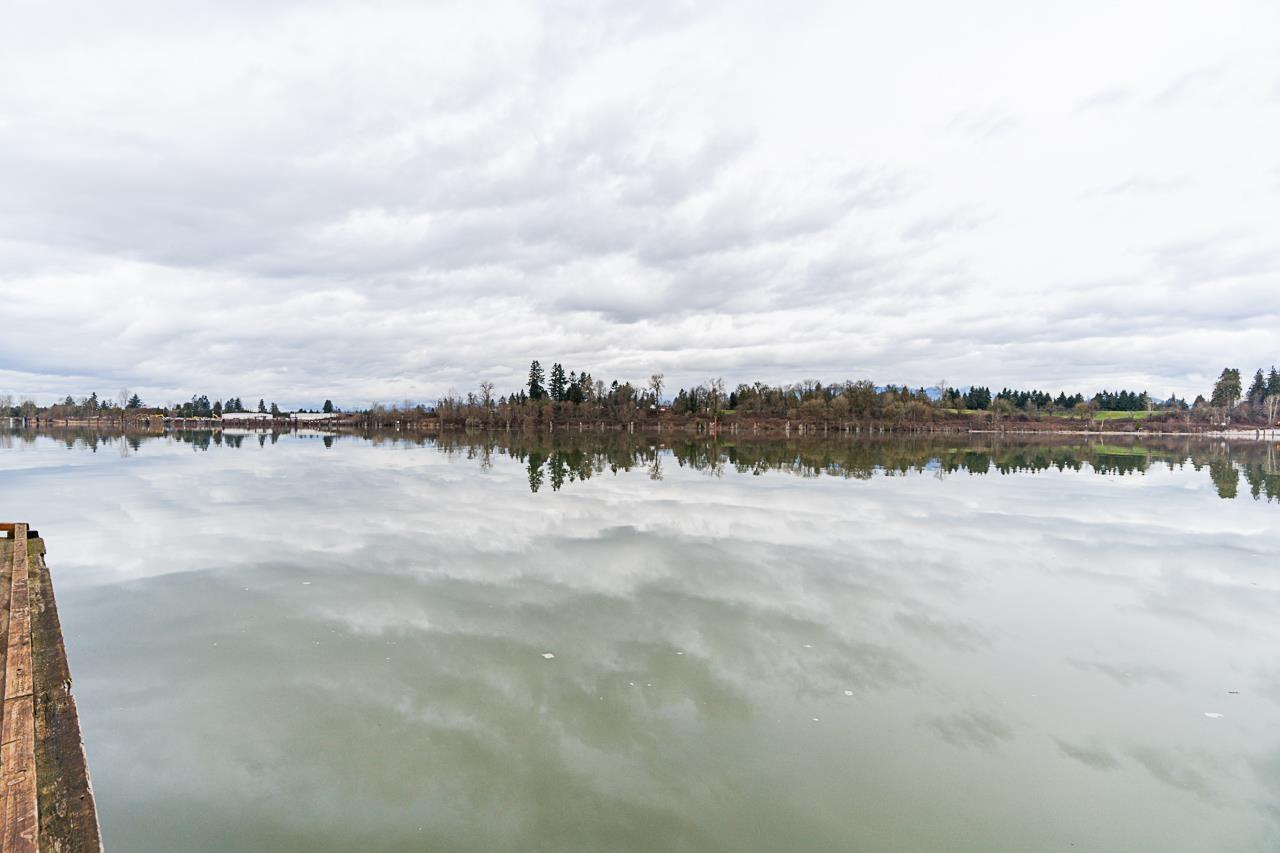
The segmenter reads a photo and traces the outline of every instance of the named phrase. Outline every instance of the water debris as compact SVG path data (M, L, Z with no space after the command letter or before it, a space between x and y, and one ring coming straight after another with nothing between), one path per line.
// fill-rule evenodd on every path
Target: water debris
M843 691L845 696L850 697L854 695L853 691L851 690L847 690L847 689Z
M683 651L677 651L676 654L681 656L685 654L685 652Z
M1223 718L1224 715L1222 713L1214 712L1205 712L1204 716L1213 719L1218 719Z
M816 723L819 722L820 722L820 718L816 717L811 717L812 721Z
M548 652L541 654L544 659L550 660L555 658L555 654Z
M814 647L810 644L805 644L804 643L803 648L810 649Z
M1228 694L1233 695L1238 695L1240 691L1236 690L1230 690L1229 689Z
M311 585L311 582L309 581L305 581L301 583L304 585Z

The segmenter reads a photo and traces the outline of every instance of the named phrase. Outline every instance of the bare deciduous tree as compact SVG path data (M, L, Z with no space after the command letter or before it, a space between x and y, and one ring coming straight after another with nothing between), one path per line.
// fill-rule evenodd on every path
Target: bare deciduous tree
M664 373L656 373L651 375L649 382L649 389L653 392L655 400L655 404L661 404L661 396L664 385Z
M723 378L715 378L708 381L707 385L709 394L710 407L713 418L719 415L721 403L724 399L725 384Z

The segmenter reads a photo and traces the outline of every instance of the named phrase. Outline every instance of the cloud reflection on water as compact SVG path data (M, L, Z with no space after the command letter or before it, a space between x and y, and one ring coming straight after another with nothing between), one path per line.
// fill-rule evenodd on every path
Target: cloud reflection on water
M514 846L533 838L550 847L849 847L894 837L913 847L939 847L968 813L968 842L994 849L1053 841L1018 829L1042 821L1098 826L1071 837L1107 847L1122 839L1172 848L1200 841L1248 846L1275 838L1280 825L1259 803L1260 774L1278 745L1263 675L1276 640L1277 585L1262 566L1280 564L1280 513L1265 501L1223 501L1195 467L1151 465L1139 476L1051 468L1034 474L937 476L928 466L870 479L742 473L728 464L714 477L665 457L663 480L650 480L647 466L595 474L557 492L529 492L527 463L495 453L486 468L463 452L341 439L332 446L288 438L197 454L177 442L147 442L131 457L63 449L46 441L0 456L7 473L0 500L40 524L49 546L107 838L132 849L159 849L181 837L251 847L312 842L319 846ZM1124 781L1107 795L1134 814L1161 814L1161 822L1124 831L1087 822L1097 769ZM936 799L935 822L904 822L904 800L886 790ZM1224 679L1243 689L1221 721L1202 716L1224 702Z

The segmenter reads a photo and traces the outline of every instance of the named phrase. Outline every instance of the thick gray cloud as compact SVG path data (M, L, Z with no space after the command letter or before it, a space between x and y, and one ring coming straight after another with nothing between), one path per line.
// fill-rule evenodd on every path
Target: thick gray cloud
M1280 360L1280 259L1273 233L1280 216L1280 63L1271 34L1280 30L1280 9L1267 2L1078 4L1049 18L1019 3L731 4L218 3L192 7L137 0L116 5L8 3L0 36L0 391L42 398L131 387L156 403L195 392L305 403L429 398L488 379L513 389L531 357L628 380L665 370L670 387L705 380L873 377L879 381L1020 384L1091 390L1104 384L1197 394L1225 363L1249 369Z

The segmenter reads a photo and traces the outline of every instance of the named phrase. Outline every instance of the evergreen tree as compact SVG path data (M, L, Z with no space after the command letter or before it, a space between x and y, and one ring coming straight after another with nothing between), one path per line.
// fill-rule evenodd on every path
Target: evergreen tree
M143 403L139 396L135 393L128 401L126 408L131 409L139 409L143 407Z
M992 394L989 388L982 386L973 386L963 397L965 409L984 410L990 408L992 401ZM886 393L890 390L886 388Z
M543 383L544 379L544 372L537 360L533 360L530 367L528 379L528 395L530 400L538 400L543 398L546 393Z
M566 377L561 363L554 363L550 373L549 388L551 398L556 401L563 401L565 397Z
M1224 368L1212 392L1211 401L1213 405L1229 409L1240 399L1242 388L1240 373L1239 369Z
M258 405L257 409L258 413L266 413L267 411L264 399L260 399Z
M270 413L273 417L277 417L281 415L281 412L275 402L273 402L270 407Z
M216 417L221 417L224 411L222 402L220 400L215 402L213 406L212 413Z
M1265 413L1268 423L1274 426L1276 424L1277 412L1280 408L1280 374L1273 365L1268 376L1264 399Z
M323 406L323 412L327 414L329 413L333 413L334 409L334 406L331 400L325 399Z
M1247 395L1248 402L1256 404L1261 403L1267 392L1266 378L1260 368L1256 372Z

